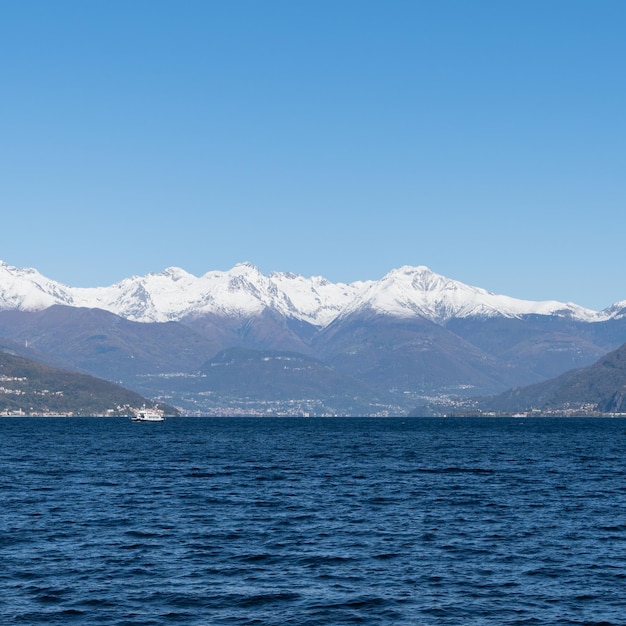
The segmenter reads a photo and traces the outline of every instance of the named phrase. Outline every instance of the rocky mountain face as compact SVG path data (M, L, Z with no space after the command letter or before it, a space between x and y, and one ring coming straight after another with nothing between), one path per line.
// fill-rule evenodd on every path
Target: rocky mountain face
M319 277L307 278L282 272L265 276L251 264L239 264L227 272L213 271L198 278L176 267L161 273L129 278L109 287L73 288L55 282L30 269L19 269L0 262L0 345L10 346L14 352L116 381L146 394L175 399L186 393L190 406L200 407L209 396L216 407L222 394L245 389L246 397L262 400L270 382L282 376L284 395L322 399L331 394L328 367L352 394L359 411L365 412L369 402L388 404L390 413L414 405L416 396L450 394L490 394L541 381L577 367L587 366L626 341L626 301L602 311L592 311L570 303L525 301L499 295L440 276L425 267L402 267L379 280L337 285ZM296 382L297 375L268 368L263 353L296 353L319 364L313 389ZM221 352L233 349L253 350L258 359L243 359L229 369L229 382L223 376L218 384L201 368ZM345 395L327 410L345 412L349 403ZM257 392L252 392L249 381L255 381Z

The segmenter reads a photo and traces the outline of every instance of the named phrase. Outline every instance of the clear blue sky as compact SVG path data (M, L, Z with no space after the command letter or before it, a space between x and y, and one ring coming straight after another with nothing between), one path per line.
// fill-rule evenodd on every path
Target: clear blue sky
M624 0L283 0L0 0L0 259L14 265L35 267L47 276L74 286L107 285L128 276L179 266L197 275L250 260L266 273L274 270L324 276L336 282L378 278L401 264L424 265L451 278L517 297L573 301L598 310L626 297L626 8Z

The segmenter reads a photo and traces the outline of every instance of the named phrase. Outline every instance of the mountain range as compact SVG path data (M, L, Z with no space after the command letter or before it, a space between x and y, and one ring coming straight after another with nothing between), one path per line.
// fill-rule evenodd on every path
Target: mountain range
M585 367L626 342L626 300L599 312L572 303L527 301L496 294L439 275L424 266L395 268L381 279L346 284L276 272L266 276L250 263L239 264L227 271L212 271L198 277L174 267L160 273L128 278L108 287L74 288L47 278L34 269L16 268L0 261L0 347L59 367L68 367L121 383L133 390L198 412L219 411L225 401L231 411L239 397L246 412L255 401L260 412L271 400L266 393L270 387L277 402L319 407L326 413L342 413L400 412L422 398L454 394L472 395L501 393L512 387L541 382L573 368ZM299 373L305 362L319 384L304 385ZM216 379L215 374L220 362L229 363ZM285 353L297 360L284 360Z
M33 268L17 268L0 261L0 310L42 310L54 304L102 309L133 321L146 322L180 321L187 318L211 315L220 317L260 315L267 310L323 328L338 318L348 316L366 309L401 318L423 317L440 325L452 319L478 317L484 318L499 317L512 318L531 315L556 316L589 322L626 317L626 299L602 311L594 311L574 304L555 301L529 301L496 294L438 275L425 266L405 266L391 271L380 280L359 281L348 284L331 282L321 277L307 278L290 273L273 272L266 277L251 263L237 264L229 271L210 271L199 278L173 266L162 272L128 278L108 287L82 288L69 287L45 277Z

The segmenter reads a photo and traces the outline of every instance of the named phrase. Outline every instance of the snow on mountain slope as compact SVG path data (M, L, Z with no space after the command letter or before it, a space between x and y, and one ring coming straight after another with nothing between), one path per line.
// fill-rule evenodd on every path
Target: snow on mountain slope
M617 302L604 310L600 313L605 316L606 319L621 319L626 317L626 300Z
M104 309L134 321L154 321L163 322L178 318L179 310L189 298L193 297L193 287L196 277L178 268L168 268L160 273L128 278L108 287L86 288L78 288L74 290L75 300L83 306L96 307Z
M347 306L359 295L373 283L373 281L359 282L348 284L331 282L322 277L313 277L309 279L290 273L281 273L275 272L270 275L270 279L280 291L287 295L294 308L289 312L292 316L297 317L317 326L327 326Z
M250 263L242 263L225 272L213 271L197 277L179 268L169 268L160 273L127 279L110 287L76 290L76 299L113 312L134 321L165 321L178 320L184 317L208 313L230 317L244 317L259 314L266 308L271 307L283 311L293 309L286 296L278 290L272 282Z
M626 300L598 313L570 303L526 301L492 293L440 276L424 266L413 267L407 266L393 270L380 280L346 284L330 282L320 277L307 278L288 273L272 273L269 277L264 275L252 264L242 263L227 271L212 271L197 277L173 266L162 272L129 278L108 287L86 288L71 288L46 278L33 269L19 269L0 262L0 310L39 310L55 304L101 308L134 321L170 321L208 314L233 318L249 318L270 309L320 327L326 326L336 318L367 309L393 316L404 317L422 316L439 324L456 317L485 316L517 317L530 314L562 316L589 322L625 316Z
M501 316L508 317L517 317L530 314L566 316L585 321L598 321L606 318L599 313L584 308L574 304L565 304L554 301L537 302L521 300L496 294L449 279L435 273L425 266L412 267L404 266L390 272L380 280L374 283L345 309L341 315L348 315L357 311L368 308L380 313L400 317L422 316L436 323L443 323L452 318Z
M97 306L135 321L167 321L208 314L230 317L247 317L257 315L267 308L275 309L287 317L294 317L318 326L326 326L356 296L366 283L356 283L349 285L331 283L320 277L307 278L286 273L273 273L267 278L253 264L241 263L227 271L212 271L200 277L196 277L178 268L169 268L161 273L127 279L110 287L75 290L75 299L85 306Z
M57 282L48 279L32 268L17 268L0 261L0 310L22 310L27 311L44 309L55 304L75 305L71 289Z

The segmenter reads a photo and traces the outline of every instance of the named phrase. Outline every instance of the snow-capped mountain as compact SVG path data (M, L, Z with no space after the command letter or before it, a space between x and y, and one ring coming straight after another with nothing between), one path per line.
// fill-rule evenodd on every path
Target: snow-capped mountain
M479 317L505 317L510 318L533 314L540 315L554 315L584 321L598 321L607 319L606 313L593 311L571 303L566 304L555 301L533 302L491 293L481 288L469 286L434 273L428 267L422 266L415 267L406 266L393 270L380 280L371 284L343 310L342 315L346 316L364 309L370 309L382 314L405 318L422 316L436 323L443 323L454 318Z
M600 313L608 319L619 319L626 318L626 300L615 303Z
M0 345L19 354L87 372L103 378L128 381L128 386L144 394L170 396L175 390L182 402L198 369L225 350L246 350L258 353L261 363L275 353L299 353L302 358L314 359L340 376L351 378L400 407L416 395L463 393L489 394L553 377L573 368L584 367L626 342L626 300L597 313L571 303L526 301L496 294L441 276L424 266L395 268L380 280L343 284L276 271L267 276L247 262L226 271L212 271L198 277L173 266L159 273L131 277L107 287L73 288L48 279L35 270L17 268L0 262ZM203 388L204 374L198 380L190 406L210 406L214 388ZM253 377L261 399L266 381L258 367ZM311 397L326 401L324 389L311 389ZM242 388L235 372L232 389ZM355 400L355 411L369 410ZM283 394L302 393L291 386Z
M55 304L76 305L73 298L72 289L45 277L35 270L30 268L17 268L0 261L0 310L20 310L31 311L44 309Z
M313 277L308 279L291 273L279 273L275 272L270 275L270 279L282 293L286 294L293 308L289 314L317 326L324 327L334 320L349 304L371 285L374 281L357 282L349 284L339 283L333 283L321 277Z
M492 293L439 275L424 266L413 267L407 266L393 270L380 280L357 282L349 284L333 283L321 277L307 278L289 273L275 272L266 277L253 264L241 263L226 271L212 271L197 277L179 268L171 267L162 272L129 278L108 287L73 288L46 278L34 269L16 268L0 261L0 310L39 311L55 304L103 309L133 321L146 322L163 322L210 315L232 318L251 318L269 309L289 318L304 321L322 329L336 319L368 309L378 313L401 318L423 317L440 325L454 318L481 317L519 317L532 314L565 317L585 322L601 321L626 315L626 301L614 305L604 311L596 312L571 303L526 301Z
M323 326L331 322L367 283L335 284L320 277L306 278L287 273L273 273L268 277L264 275L251 263L238 264L228 271L211 271L198 278L179 268L169 268L160 273L130 278L108 287L70 290L75 302L82 306L102 308L134 321L151 322L173 321L188 317L196 317L208 314L233 318L244 318L259 315L266 309L275 310L287 317L306 321L316 326Z
M259 314L267 307L288 308L284 294L279 293L269 280L250 264L239 264L227 272L216 271L197 277L179 268L171 267L160 273L126 279L109 287L74 290L76 300L82 302L82 306L99 307L134 321L151 322L175 321L187 316L209 313L230 317L244 317Z

